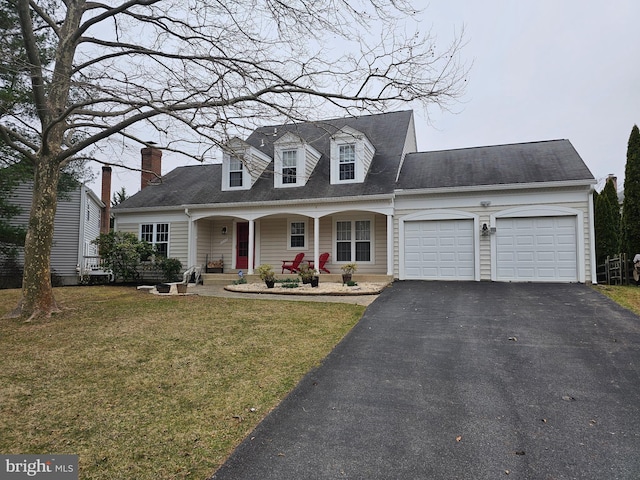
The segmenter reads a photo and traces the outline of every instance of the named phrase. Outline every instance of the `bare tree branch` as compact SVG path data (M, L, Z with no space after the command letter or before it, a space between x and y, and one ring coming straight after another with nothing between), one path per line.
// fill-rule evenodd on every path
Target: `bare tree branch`
M463 42L460 36L440 50L428 32L419 34L414 10L409 0L116 0L108 2L80 0L2 0L19 15L19 31L11 25L4 27L21 48L2 47L14 56L0 82L17 82L22 87L20 100L4 103L0 111L0 139L6 146L34 161L34 195L25 249L25 269L22 306L30 314L49 305L49 312L55 307L50 282L49 259L60 169L74 159L107 157L112 165L115 149L132 149L160 139L163 149L200 160L212 150L224 151L230 139L265 123L270 124L378 112L410 103L446 108L462 94L468 70L459 57Z

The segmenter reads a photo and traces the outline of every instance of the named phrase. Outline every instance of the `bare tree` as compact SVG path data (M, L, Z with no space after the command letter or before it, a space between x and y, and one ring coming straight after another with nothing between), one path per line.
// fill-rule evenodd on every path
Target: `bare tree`
M12 314L28 316L51 313L57 309L50 283L49 263L56 203L56 185L61 167L72 159L91 158L90 152L144 145L149 139L142 134L152 127L162 148L199 158L226 144L230 134L237 135L264 122L313 120L317 111L347 115L385 110L410 101L445 107L463 92L466 70L459 62L462 35L440 50L430 34L406 33L416 13L407 0L186 0L128 0L119 2L40 0L4 0L18 17L24 70L30 79L32 109L6 109L0 113L0 136L8 146L30 159L35 166L33 207L25 246L25 268L21 302ZM42 48L52 48L53 61L43 62Z

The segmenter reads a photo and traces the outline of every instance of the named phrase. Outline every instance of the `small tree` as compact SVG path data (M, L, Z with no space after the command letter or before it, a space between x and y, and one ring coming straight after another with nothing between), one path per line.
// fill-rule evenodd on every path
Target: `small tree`
M604 262L607 256L613 256L619 252L620 236L620 209L614 183L612 179L608 179L603 190L600 194L594 192L594 201L596 257L598 264Z
M158 267L162 271L163 275L163 280L167 282L174 282L178 280L178 275L182 269L182 264L179 259L174 258L160 257L157 263Z
M114 207L120 204L126 200L129 196L126 192L125 187L120 187L122 188L118 191L113 193L112 199L111 202L111 206Z
M622 228L621 237L622 251L627 253L632 257L636 254L640 253L640 131L636 124L632 129L628 143L627 160L625 168L624 197L622 219Z
M153 246L144 240L138 240L135 234L128 232L111 232L107 234L101 234L93 243L98 245L101 257L105 267L112 270L116 280L129 281L133 280L139 277L138 267L141 261L150 257L153 253Z

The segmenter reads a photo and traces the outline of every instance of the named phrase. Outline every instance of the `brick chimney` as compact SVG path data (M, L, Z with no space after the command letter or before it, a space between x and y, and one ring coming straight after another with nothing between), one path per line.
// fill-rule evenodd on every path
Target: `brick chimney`
M162 150L152 147L141 148L142 161L141 184L141 189L143 189L150 184L157 183L161 174L161 164Z
M100 233L108 234L110 230L110 220L111 186L111 182L112 168L109 166L102 166L102 184L101 199L105 206L101 213Z

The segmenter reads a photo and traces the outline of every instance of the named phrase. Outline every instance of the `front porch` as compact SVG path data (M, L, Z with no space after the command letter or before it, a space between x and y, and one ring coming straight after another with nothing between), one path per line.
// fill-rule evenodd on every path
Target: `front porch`
M332 275L324 281L341 282L342 266L349 263L356 263L358 268L356 274L359 279L363 275L372 275L385 281L394 276L394 222L387 203L383 202L383 206L374 207L370 204L365 208L354 210L352 205L347 209L324 211L316 207L311 213L308 206L297 206L296 212L281 208L279 213L237 212L232 215L225 215L219 211L214 213L200 212L191 214L188 231L189 265L203 265L205 282L223 282L237 280L237 272L241 270L246 275L251 275L260 264L270 264L281 279L286 277L287 271L281 272L283 261L291 263L298 254L304 254L303 263L313 263L318 268L321 254L329 255L325 267L330 273L323 273L323 276ZM207 276L215 271L215 275L232 275L229 277Z

